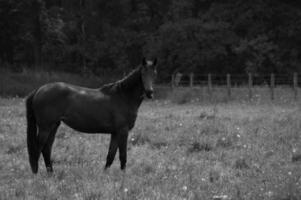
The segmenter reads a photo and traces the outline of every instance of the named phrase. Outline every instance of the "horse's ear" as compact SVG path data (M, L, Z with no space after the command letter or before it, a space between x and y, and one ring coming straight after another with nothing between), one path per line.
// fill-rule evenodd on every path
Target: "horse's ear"
M154 67L157 63L157 58L155 58L153 62Z
M145 66L147 65L146 58L144 56L142 60L142 65Z

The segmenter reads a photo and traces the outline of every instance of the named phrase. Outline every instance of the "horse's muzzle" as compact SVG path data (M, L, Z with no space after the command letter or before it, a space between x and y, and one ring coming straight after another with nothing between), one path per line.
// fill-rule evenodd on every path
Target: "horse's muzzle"
M146 97L150 99L154 98L153 97L153 90L146 90L145 93Z

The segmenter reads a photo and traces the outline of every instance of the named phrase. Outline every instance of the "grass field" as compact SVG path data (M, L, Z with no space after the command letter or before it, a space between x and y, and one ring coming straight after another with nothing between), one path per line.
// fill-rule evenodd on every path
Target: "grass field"
M136 125L130 134L128 152L128 165L124 187L120 187L123 174L119 169L118 154L114 163L109 171L103 172L109 141L109 135L90 135L82 134L72 130L65 126L61 126L57 134L53 149L53 156L55 173L51 176L47 175L42 158L40 161L40 170L38 175L33 175L29 167L26 145L26 125L23 99L7 99L1 98L0 106L0 199L126 199L130 200L139 199L186 199L203 200L218 199L257 200L261 199L282 200L301 200L301 107L298 103L284 104L231 102L214 104L210 103L188 103L176 104L165 100L144 102L140 110Z

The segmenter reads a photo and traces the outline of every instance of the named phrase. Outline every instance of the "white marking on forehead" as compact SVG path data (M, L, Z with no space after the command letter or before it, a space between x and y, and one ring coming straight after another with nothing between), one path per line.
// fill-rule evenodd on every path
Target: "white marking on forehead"
M153 65L153 61L148 61L150 60L146 61L147 65Z

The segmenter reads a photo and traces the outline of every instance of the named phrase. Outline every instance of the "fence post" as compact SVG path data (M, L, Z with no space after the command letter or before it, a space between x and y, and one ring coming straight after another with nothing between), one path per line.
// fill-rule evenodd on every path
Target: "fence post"
M193 87L194 81L194 74L192 73L190 73L189 78L190 83L190 87Z
M249 96L249 100L251 100L252 96L252 91L253 83L252 74L250 73L248 73L248 82Z
M227 74L227 88L228 98L232 97L231 96L231 75L229 74Z
M293 78L293 85L295 100L299 99L298 98L298 73L294 73Z
M211 74L208 74L208 91L210 98L212 95L212 81Z
M175 79L174 78L175 74L172 73L171 76L171 86L172 90L174 87L174 83Z
M271 91L271 99L274 100L274 93L275 81L275 77L273 73L271 75L270 85Z

